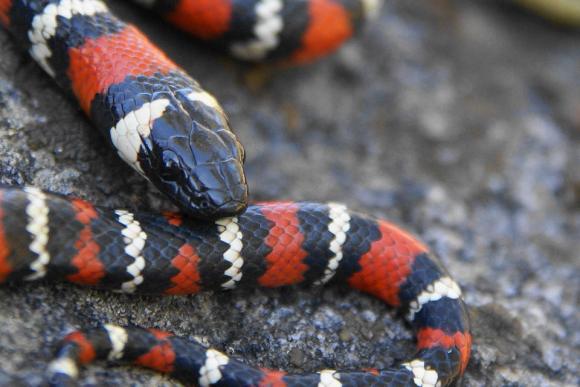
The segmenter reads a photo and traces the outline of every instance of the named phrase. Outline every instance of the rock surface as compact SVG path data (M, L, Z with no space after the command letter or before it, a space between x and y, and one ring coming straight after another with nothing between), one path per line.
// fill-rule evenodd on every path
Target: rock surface
M284 198L347 202L352 208L392 219L418 234L437 252L464 290L473 322L474 348L463 386L578 385L580 363L580 275L580 33L551 25L498 2L464 1L397 1L392 1L377 20L336 55L309 66L283 70L246 67L201 46L147 14L119 1L111 5L125 18L137 24L174 59L221 100L248 152L247 170L254 200ZM134 297L81 289L69 285L30 285L0 289L0 370L38 381L54 344L67 330L108 322L163 328L185 336L201 336L214 346L256 365L298 371L338 368L384 367L413 353L412 332L377 300L344 289L253 291L180 298ZM0 181L9 184L29 184L64 194L74 194L106 206L153 209L172 208L156 190L119 161L77 109L15 44L4 31L0 33ZM81 385L174 385L174 381L140 369L97 365L84 369Z

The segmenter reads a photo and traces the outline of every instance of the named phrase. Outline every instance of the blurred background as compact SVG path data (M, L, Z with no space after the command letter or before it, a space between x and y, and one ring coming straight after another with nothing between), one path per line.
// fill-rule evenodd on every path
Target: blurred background
M388 0L379 17L336 54L307 66L285 69L244 65L202 46L147 13L123 2L108 2L117 13L138 26L221 101L246 149L248 174L253 200L285 199L346 202L351 208L393 220L418 235L437 253L463 289L471 314L475 343L463 386L577 386L580 363L580 88L580 29L568 25L575 20L570 10L548 14L552 22L508 1ZM179 298L129 297L61 285L0 288L0 370L39 379L55 341L68 329L108 322L163 328L188 336L199 335L216 347L256 365L298 371L338 368L384 367L413 353L412 333L393 312L378 301L344 289L253 291ZM78 110L4 32L0 32L0 182L8 184L29 184L60 193L77 195L103 205L155 210L172 208L162 195L118 159ZM94 365L84 372L82 384L174 385L172 381L147 371Z

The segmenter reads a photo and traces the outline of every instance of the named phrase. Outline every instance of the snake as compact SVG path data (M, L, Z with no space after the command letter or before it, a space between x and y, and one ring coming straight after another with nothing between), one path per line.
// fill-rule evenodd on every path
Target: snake
M469 318L460 288L424 242L390 222L354 212L341 203L279 202L248 203L248 189L243 170L244 151L217 100L133 26L118 20L101 0L0 0L0 22L63 90L70 94L123 160L152 183L180 208L180 212L151 213L98 207L82 199L61 196L32 187L0 186L0 285L37 281L64 282L116 292L173 296L195 294L205 290L230 290L241 288L342 284L369 294L400 310L416 333L417 351L412 358L387 369L341 370L327 369L312 373L295 374L255 367L199 342L158 330L109 324L70 333L57 346L54 359L47 365L46 380L52 386L76 385L82 366L98 360L129 363L156 370L191 386L420 386L431 387L451 385L461 378L469 361L472 342ZM332 51L356 31L363 20L376 11L376 0L135 0L187 32L244 60L270 60L288 63L305 63ZM22 382L16 376L0 376L0 384L15 385Z

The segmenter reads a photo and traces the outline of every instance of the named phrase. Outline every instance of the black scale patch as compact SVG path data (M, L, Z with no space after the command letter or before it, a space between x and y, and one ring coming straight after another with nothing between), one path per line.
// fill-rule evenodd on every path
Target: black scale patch
M229 244L220 240L219 236L218 225L212 222L196 222L192 221L187 225L192 231L191 235L192 239L189 242L195 249L199 257L198 269L201 279L201 288L204 290L223 290L221 285L230 279L224 272L231 267L231 263L225 260L223 256L224 252L229 248Z
M430 301L423 305L420 311L416 313L412 324L415 329L428 328L443 330L447 334L453 334L457 332L466 332L468 329L468 318L465 305L463 301L459 299L453 299L444 297L436 301Z
M128 361L134 361L141 356L146 354L154 347L159 344L159 340L150 331L138 328L126 328L125 330L127 334L127 343L123 351L123 360Z
M86 340L91 343L95 352L97 359L106 359L112 348L112 344L110 340L108 331L102 326L99 328L93 329L84 333Z
M180 90L191 86L187 81L191 82L189 78L184 79L178 74L167 74L157 73L151 76L136 76L130 75L125 78L124 81L110 86L105 94L97 93L91 103L91 119L103 134L110 139L110 129L129 113L137 110L145 104L158 99L168 99L172 102L173 106L179 106L178 102L173 94L176 90Z
M75 274L79 271L71 262L72 258L80 252L75 245L80 236L81 231L84 229L84 225L75 219L77 213L71 203L63 198L57 198L51 197L46 202L49 209L49 236L47 250L51 257L47 278L63 278L69 275Z
M460 363L460 353L458 349L454 347L448 349L440 347L433 347L435 348L423 349L416 354L416 357L425 362L425 369L431 369L436 370L438 377L438 381L440 381L442 385L446 385L451 379L457 375Z
M261 0L248 0L244 1L236 1L232 2L233 8L228 31L221 37L214 41L217 46L227 50L231 44L235 42L243 43L255 39L254 28L257 18L255 11L255 6Z
M427 288L431 284L440 278L446 275L445 271L437 261L430 257L426 252L416 257L411 268L411 272L399 289L399 297L403 306L407 306L410 302L415 300L419 294Z
M303 37L308 27L310 22L308 1L284 1L280 14L283 21L283 27L278 36L280 44L272 50L268 52L267 59L281 59L286 58L300 48L302 44Z
M199 344L179 337L170 337L169 340L176 356L174 362L174 371L170 374L175 378L183 381L196 382L200 376L199 372L205 361L206 348Z
M9 281L17 281L33 272L29 269L29 264L38 257L32 253L29 248L32 241L32 237L26 229L28 222L28 216L26 213L26 208L29 202L27 196L23 191L14 189L3 189L3 193L0 204L2 207L3 216L1 220L4 231L4 238L7 242L9 250L9 254L7 260L10 264L12 271L9 277Z
M172 12L182 0L156 0L151 7L151 9L155 12L163 15Z
M348 10L351 16L351 22L355 31L357 31L362 25L365 17L363 1L359 0L341 0L337 2L340 2L344 8Z
M147 235L147 239L143 250L142 255L146 262L145 268L142 272L144 279L143 283L137 287L137 292L147 294L159 294L174 286L170 279L181 272L170 263L179 253L179 248L188 240L187 229L178 228L169 224L164 216L158 215L137 213L134 218L139 221L142 229Z
M265 259L273 250L266 242L267 237L274 223L267 219L261 212L259 206L250 206L245 213L238 217L240 229L243 235L243 247L241 253L244 260L244 264L241 270L243 274L239 285L254 286L259 278L267 271L267 263Z
M228 363L225 367L222 367L222 378L219 385L232 386L259 386L259 382L263 379L264 373L258 369L242 363L242 362L232 359Z
M378 376L367 372L349 372L340 374L340 381L345 386L364 386L397 387L405 387L414 385L412 372L403 367L399 367L401 368L389 370L385 372L379 372Z
M328 213L328 206L324 205L308 203L302 203L297 214L300 225L300 230L304 237L304 241L301 248L306 251L309 255L302 261L308 265L308 270L303 274L307 283L311 283L323 277L324 272L327 266L328 262L334 255L329 247L334 235L328 230L328 226L332 221Z
M318 386L320 382L320 375L315 373L309 374L299 374L287 375L282 379L290 386L297 387L301 387Z
M91 221L91 226L93 234L93 239L98 243L100 250L98 257L103 264L106 273L99 283L99 287L110 289L120 289L123 283L135 278L127 272L127 267L135 261L135 258L125 253L126 242L122 232L126 226L119 222L119 215L112 212L107 212L108 216L103 215Z
M360 271L362 268L359 263L361 257L369 251L373 242L378 241L381 237L381 233L376 221L368 217L351 212L350 228L347 234L346 240L342 248L344 256L340 264L334 277L331 282L337 281L344 282L354 274Z

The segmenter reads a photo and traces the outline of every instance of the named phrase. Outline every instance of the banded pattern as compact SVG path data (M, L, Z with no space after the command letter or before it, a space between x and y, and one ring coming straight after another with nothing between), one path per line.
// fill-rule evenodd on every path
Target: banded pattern
M244 263L244 259L241 255L243 244L243 235L241 231L236 217L226 218L215 221L218 227L219 237L221 241L227 243L229 246L223 255L223 259L230 263L232 265L225 271L225 275L230 278L220 286L224 289L233 289L242 277L242 267Z
M147 178L185 212L200 218L208 218L235 215L247 206L247 185L242 167L244 155L242 147L231 130L226 115L215 99L167 57L134 27L126 24L112 15L101 0L0 0L0 23L6 27L47 73L55 79L59 86L74 96L82 109L116 150L120 157L136 170Z
M338 267L343 257L342 246L345 242L347 233L350 228L350 216L345 205L334 203L329 203L329 216L331 221L328 225L328 231L332 233L334 236L329 245L329 250L331 250L333 254L325 269L323 277L315 282L315 284L322 285L330 281L335 274Z
M418 351L414 358L391 369L355 372L324 370L313 374L295 375L248 366L214 349L160 331L106 325L101 328L71 333L63 340L54 361L48 366L49 382L54 385L69 385L78 377L80 365L99 359L129 362L170 374L178 380L203 386L312 386L401 385L434 386L450 384L463 373L469 358L471 343L468 319L459 288L420 242L390 223L350 212L343 204L265 203L249 207L246 213L247 189L242 167L244 154L218 102L144 37L137 29L116 19L101 0L0 0L0 21L54 80L78 99L79 105L114 147L121 158L155 184L188 214L202 219L224 217L213 222L200 222L174 214L155 215L97 208L79 199L70 200L33 189L0 189L0 284L47 279L130 293L167 294L191 294L206 289L230 289L240 286L276 287L297 284L345 283L406 311L407 319L417 331ZM361 20L375 11L381 0L136 0L201 38L215 43L246 60L278 59L302 63L335 49L359 27Z
M418 351L414 358L388 370L351 372L326 370L313 374L296 375L250 367L217 351L164 332L107 325L101 328L73 333L64 340L54 361L49 368L51 379L63 382L78 376L78 366L98 359L121 360L165 372L186 383L227 386L356 386L360 385L411 386L431 386L448 385L462 374L468 362L471 345L468 318L459 288L424 245L391 223L350 212L344 205L284 202L253 205L242 215L213 222L202 222L171 213L160 215L99 208L79 199L72 200L30 189L0 188L0 283L16 283L29 279L37 272L31 264L38 259L36 235L25 232L31 221L26 214L41 196L47 209L44 223L60 227L48 227L45 248L53 254L45 266L46 278L106 289L155 294L191 294L206 289L228 289L234 285L275 287L303 283L345 283L356 289L377 296L388 304L402 309L417 332Z
M237 58L246 61L281 60L293 63L304 63L334 51L355 33L365 20L375 15L383 0L147 0L132 0L140 5L150 8L181 29L195 36L227 51Z
M143 281L142 271L145 267L145 261L142 255L142 252L145 246L147 235L142 229L139 222L135 220L133 214L125 210L118 210L114 212L118 217L118 221L126 227L121 232L125 245L125 253L134 258L134 262L129 265L126 268L127 273L131 275L132 279L121 284L121 292L133 293Z
M248 60L262 60L266 57L268 53L279 45L279 36L283 28L283 21L281 15L283 4L282 0L259 0L255 5L254 10L256 18L253 30L255 38L246 42L232 44L230 48L233 55L241 59Z
M49 236L48 219L49 209L46 204L46 195L37 188L29 187L24 189L27 194L28 202L26 210L27 221L26 230L31 236L32 240L30 244L30 251L36 254L36 258L30 265L31 274L27 275L26 279L31 281L43 278L46 274L47 266L50 262L50 255L46 247L48 242Z
M125 162L147 178L185 212L192 216L203 219L233 216L243 211L247 205L248 191L243 169L244 151L230 127L226 115L215 99L152 44L137 29L118 20L101 0L0 0L0 23L9 30L45 71L65 90L76 97L80 106ZM134 0L139 4L153 9L175 24L201 38L209 40L245 60L281 59L293 62L305 62L334 50L356 31L364 19L376 12L383 0Z

